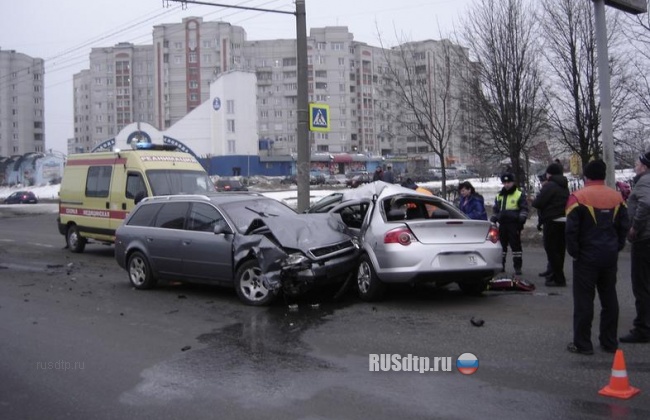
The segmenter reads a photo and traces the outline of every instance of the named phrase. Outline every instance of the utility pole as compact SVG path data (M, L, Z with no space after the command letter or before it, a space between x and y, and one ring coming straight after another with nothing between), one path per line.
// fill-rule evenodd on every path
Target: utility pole
M297 164L297 208L300 213L309 207L310 189L309 177L310 167L309 124L308 83L308 66L305 0L295 0L296 8L294 12L221 4L192 0L165 0L175 2L222 7L273 13L292 14L296 16L297 66Z
M615 156L613 137L613 130L610 87L609 62L607 40L607 32L605 12L605 5L621 10L627 13L636 14L646 13L647 9L646 0L593 0L594 6L596 39L597 43L598 76L599 80L600 103L602 128L603 159L607 167L606 182L609 187L615 188Z
M297 203L298 211L302 212L309 207L310 189L310 155L309 132L308 77L308 68L307 45L305 0L296 0L296 21L297 43L297 118L297 180L298 192Z

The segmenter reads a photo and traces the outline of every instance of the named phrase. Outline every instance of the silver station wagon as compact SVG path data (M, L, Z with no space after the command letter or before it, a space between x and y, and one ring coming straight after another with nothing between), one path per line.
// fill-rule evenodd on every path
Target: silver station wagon
M299 214L281 202L261 195L245 193L215 193L208 195L183 195L147 198L138 204L116 231L115 257L119 265L127 271L130 282L137 289L153 288L159 279L209 283L233 286L242 302L249 305L268 305L281 292L295 295L320 284L344 281L355 272L358 259L358 244L338 214Z

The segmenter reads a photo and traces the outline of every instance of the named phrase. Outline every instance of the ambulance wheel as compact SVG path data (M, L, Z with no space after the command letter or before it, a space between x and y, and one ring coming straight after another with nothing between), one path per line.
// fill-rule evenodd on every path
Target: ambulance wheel
M262 273L257 260L247 260L238 269L235 275L234 284L238 297L244 304L254 306L262 306L270 304L277 295L274 291L267 289L262 278Z
M130 282L137 289L143 290L155 287L157 281L153 274L149 263L145 255L138 251L134 251L129 257L127 265L127 270Z
M67 228L66 239L67 246L72 252L77 253L81 253L84 251L86 243L86 239L80 235L78 227L76 225L72 225Z

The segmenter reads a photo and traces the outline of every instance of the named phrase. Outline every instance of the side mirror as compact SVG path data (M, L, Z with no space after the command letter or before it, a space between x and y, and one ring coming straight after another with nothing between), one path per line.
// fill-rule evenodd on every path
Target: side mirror
M136 204L136 205L146 197L147 197L147 195L146 191L140 191L135 195L134 200L134 204Z
M233 232L225 221L226 220L219 220L215 226L213 230L214 234L232 234Z

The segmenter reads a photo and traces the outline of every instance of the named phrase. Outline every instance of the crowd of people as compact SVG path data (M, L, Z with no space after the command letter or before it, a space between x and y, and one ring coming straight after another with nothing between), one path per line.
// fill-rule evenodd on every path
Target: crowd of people
M537 229L542 232L542 242L547 258L546 270L538 274L545 279L546 287L566 287L568 283L564 268L566 253L572 260L573 340L566 346L569 352L586 355L595 354L591 338L595 295L599 297L601 308L598 340L602 351L614 353L620 343L650 343L650 198L650 150L640 155L635 165L635 176L632 189L627 183L618 183L616 190L605 185L607 166L602 160L590 161L583 169L583 184L581 188L571 189L561 163L557 160L549 165L539 177L541 188L530 204L537 212ZM526 192L517 184L514 173L507 171L500 176L502 186L493 203L490 221L498 225L502 252L502 270L506 272L508 251L512 251L512 262L515 278L522 275L523 257L521 233L529 217L529 205ZM616 288L618 268L618 255L628 242L631 247L631 284L635 302L636 316L629 334L618 337L619 306ZM460 196L457 206L471 219L488 220L484 198L468 180L458 185ZM389 165L386 171L377 170L374 177L389 182L395 182ZM425 193L432 193L408 179L403 186Z

